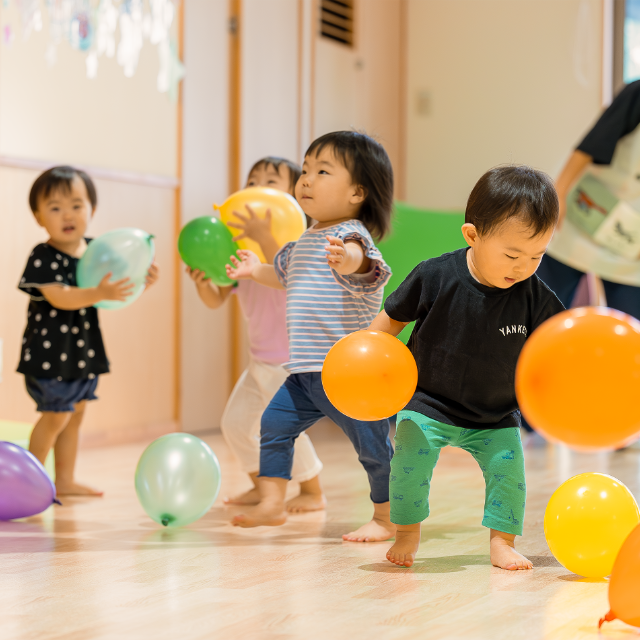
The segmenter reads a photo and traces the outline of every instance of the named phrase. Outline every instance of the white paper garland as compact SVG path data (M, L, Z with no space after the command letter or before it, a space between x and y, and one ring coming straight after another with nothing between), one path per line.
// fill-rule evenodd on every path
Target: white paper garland
M12 2L18 7L24 40L28 39L32 32L43 30L43 12L47 14L49 43L45 55L48 65L56 64L58 45L66 39L73 48L86 54L86 76L91 79L97 76L100 57L116 58L126 77L133 77L137 69L140 55L145 40L157 47L159 62L157 85L158 91L169 94L172 100L177 99L177 88L184 75L184 68L177 54L177 48L171 37L171 30L176 14L176 4L181 0L3 0L3 5L6 9ZM5 25L3 39L5 46L10 46L12 38L11 25Z

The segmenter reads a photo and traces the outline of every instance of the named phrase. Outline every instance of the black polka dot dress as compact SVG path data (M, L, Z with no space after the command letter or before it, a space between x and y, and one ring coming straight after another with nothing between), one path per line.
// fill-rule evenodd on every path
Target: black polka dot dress
M30 256L18 288L27 293L31 299L29 303L27 325L24 335L18 372L38 378L55 378L59 380L92 379L98 375L109 371L109 364L105 351L99 326L97 309L93 306L76 310L63 310L54 308L42 295L41 288L47 285L61 285L76 286L76 271L79 260L54 248L48 244L44 243L36 246Z

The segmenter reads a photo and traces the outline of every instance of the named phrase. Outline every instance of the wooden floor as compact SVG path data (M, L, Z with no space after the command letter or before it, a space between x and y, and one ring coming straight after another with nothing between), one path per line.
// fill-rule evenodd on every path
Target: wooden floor
M79 476L107 491L104 499L69 499L40 517L21 522L0 523L0 639L5 640L165 639L267 640L416 639L548 640L598 638L597 618L607 611L607 583L576 578L551 558L541 529L545 503L561 481L581 471L603 471L619 477L638 497L640 485L640 450L597 456L576 455L550 447L528 448L527 472L529 496L524 536L519 547L537 566L532 572L511 573L489 566L487 531L481 527L483 488L481 473L468 453L445 449L433 479L432 515L424 526L421 550L413 569L399 569L383 558L390 543L342 543L340 535L370 518L366 478L347 439L333 426L321 426L310 432L325 466L322 476L329 500L328 512L293 516L285 527L243 531L227 524L234 511L218 503L204 518L185 529L163 529L147 518L136 500L132 476L144 444L82 451ZM206 438L220 458L223 472L222 496L243 489L247 484L218 434ZM638 631L615 621L604 629L600 638L638 638Z

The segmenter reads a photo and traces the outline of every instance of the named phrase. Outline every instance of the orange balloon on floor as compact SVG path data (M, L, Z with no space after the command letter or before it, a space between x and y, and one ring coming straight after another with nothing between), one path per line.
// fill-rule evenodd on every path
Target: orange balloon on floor
M611 621L615 619L619 619L632 626L640 627L640 524L629 535L622 546L614 564L609 583L609 595L610 611L599 621L599 627L606 621Z
M330 401L339 411L352 418L364 421L375 421L393 416L409 402L416 388L418 376L417 365L409 349L399 340L386 332L367 330L361 330L347 336L338 341L327 354L322 371L322 380L324 389Z
M540 326L525 343L518 362L515 379L517 396L520 408L527 421L551 441L561 442L573 448L587 450L620 448L637 438L640 432L640 323L630 316L611 309L597 307L571 309L552 317Z
M290 194L276 189L264 187L249 187L233 194L221 205L213 205L214 209L219 210L222 222L226 225L230 222L239 222L238 218L234 215L235 211L246 217L247 213L247 204L259 218L264 218L267 210L271 210L271 232L279 247L289 242L297 240L307 228L306 216L298 203ZM245 238L237 241L239 248L253 251L265 263L265 258L259 244L249 238ZM228 227L234 237L240 234L240 230L234 227Z

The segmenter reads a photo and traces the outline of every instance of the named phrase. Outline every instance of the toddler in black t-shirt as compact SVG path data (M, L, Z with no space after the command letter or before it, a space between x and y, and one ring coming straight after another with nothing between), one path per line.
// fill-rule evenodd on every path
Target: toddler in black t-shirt
M432 474L442 447L455 446L469 451L481 467L486 485L483 525L490 529L490 551L492 564L507 570L531 569L531 562L515 550L515 535L522 535L526 492L523 452L519 432L520 420L514 384L516 362L526 338L545 320L564 309L561 302L535 274L558 221L558 197L548 175L525 166L504 166L488 171L470 193L462 232L469 247L420 263L384 304L384 309L369 327L397 336L408 323L417 321L408 345L418 364L418 386L409 404L398 414L395 452L391 467L390 483L391 521L397 525L396 541L386 555L391 562L401 566L412 566L420 543L420 524L429 514L428 498Z
M32 431L29 449L43 463L53 445L55 451L56 485L58 495L102 495L102 493L75 481L74 474L79 432L86 401L94 399L99 375L110 371L102 340L95 303L104 300L125 300L134 285L126 279L110 282L111 274L107 274L96 288L79 289L76 285L76 268L90 241L84 236L97 204L96 189L91 179L85 172L66 166L52 168L39 176L31 188L29 202L37 222L49 235L47 242L37 245L29 257L19 288L30 296L27 324L24 335L18 372L24 373L27 390L42 415ZM147 277L147 286L152 284L158 279L158 267L153 263Z

